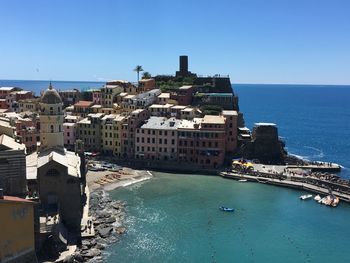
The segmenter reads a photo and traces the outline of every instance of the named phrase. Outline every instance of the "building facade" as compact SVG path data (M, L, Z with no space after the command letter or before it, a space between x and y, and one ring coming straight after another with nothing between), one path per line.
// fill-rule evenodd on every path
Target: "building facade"
M0 189L0 223L1 227L0 236L0 262L5 263L32 262L37 262L35 251L34 224L34 203L21 198L10 196L4 196Z
M3 189L4 193L8 195L24 196L27 190L26 187L26 158L25 145L17 142L13 139L3 134L4 135L0 135L0 188Z

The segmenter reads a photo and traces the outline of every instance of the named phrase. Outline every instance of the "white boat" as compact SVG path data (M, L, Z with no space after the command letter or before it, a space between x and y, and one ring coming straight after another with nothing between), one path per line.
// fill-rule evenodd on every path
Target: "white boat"
M333 198L329 195L321 199L322 200L321 203L325 205L330 206L332 204L333 200Z
M306 195L301 195L300 198L302 200L306 200L312 197L312 195L310 194Z
M314 198L315 201L320 201L321 200L321 196L320 195L316 195Z
M247 182L247 179L239 179L241 180L237 180L240 182Z
M331 206L335 207L339 204L339 200L340 201L338 197L334 197L332 202L331 205Z

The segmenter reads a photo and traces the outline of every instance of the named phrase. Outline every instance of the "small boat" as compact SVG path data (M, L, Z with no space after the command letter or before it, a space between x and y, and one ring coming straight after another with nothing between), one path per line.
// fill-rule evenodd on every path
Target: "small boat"
M233 208L223 207L225 206L221 206L218 208L222 211L228 212L232 212L235 210Z
M339 201L340 201L338 197L334 196L333 200L331 204L332 207L336 207L339 203Z
M330 206L332 203L333 202L333 198L329 195L321 199L321 203L325 205Z
M241 180L237 180L240 182L247 182L247 179L239 179Z
M316 195L314 198L315 201L320 201L321 200L321 196L320 195Z
M301 195L300 198L302 200L306 200L312 197L312 195L310 194L306 195Z

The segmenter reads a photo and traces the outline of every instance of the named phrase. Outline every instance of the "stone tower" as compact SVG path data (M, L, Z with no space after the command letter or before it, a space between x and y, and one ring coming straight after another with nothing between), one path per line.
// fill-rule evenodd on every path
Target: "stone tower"
M41 143L40 147L40 151L56 148L57 149L64 150L63 129L63 122L64 118L63 111L63 103L60 96L56 90L52 86L50 82L49 88L43 93L41 98L40 105L40 139Z

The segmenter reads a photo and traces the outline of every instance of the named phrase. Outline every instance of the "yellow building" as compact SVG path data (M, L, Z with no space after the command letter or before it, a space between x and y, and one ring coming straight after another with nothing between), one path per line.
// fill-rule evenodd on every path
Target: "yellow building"
M1 228L0 235L0 262L3 263L30 262L37 262L35 252L34 229L34 203L30 201L16 197L8 196L4 196L0 192L0 224Z

